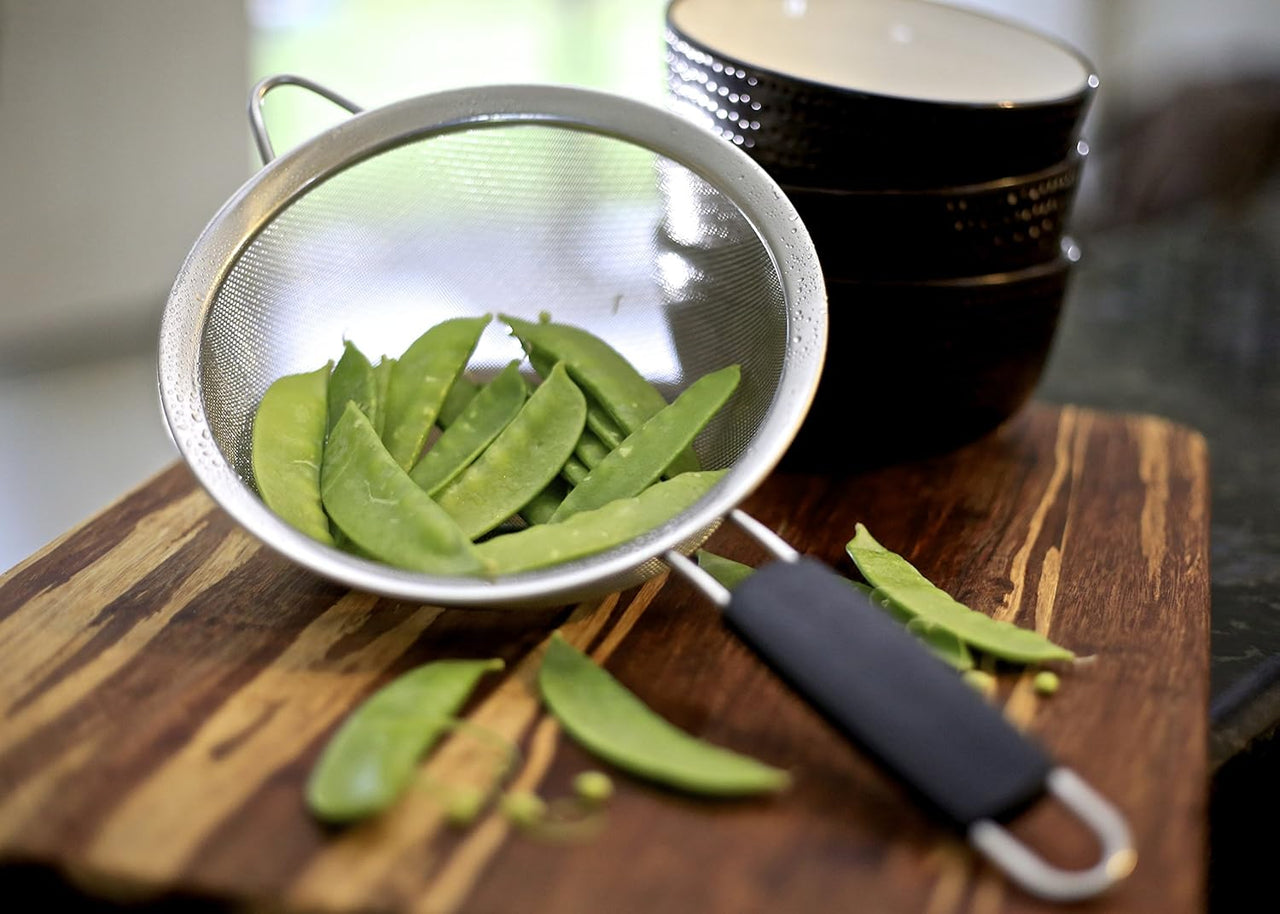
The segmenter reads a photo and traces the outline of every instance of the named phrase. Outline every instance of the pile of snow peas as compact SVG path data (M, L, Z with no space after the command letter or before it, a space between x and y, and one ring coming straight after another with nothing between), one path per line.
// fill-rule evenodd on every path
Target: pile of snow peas
M309 372L281 377L266 390L254 415L251 464L257 489L267 506L294 527L322 543L401 568L432 574L496 576L547 567L613 548L669 520L695 503L725 472L701 468L691 442L734 393L741 375L738 365L729 365L698 378L671 402L606 341L576 325L498 315L521 344L536 375L529 381L514 360L484 384L466 377L465 369L493 315L448 319L428 329L397 358L384 356L375 364L348 340L339 359Z

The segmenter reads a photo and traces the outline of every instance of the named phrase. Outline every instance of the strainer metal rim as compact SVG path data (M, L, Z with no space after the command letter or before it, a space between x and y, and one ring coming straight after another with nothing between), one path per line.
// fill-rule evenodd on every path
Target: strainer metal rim
M392 597L453 606L496 607L555 603L560 594L581 594L701 535L752 493L778 463L802 424L817 388L827 344L826 293L817 254L797 211L772 178L744 152L677 114L631 98L575 86L530 84L467 87L414 97L359 113L320 133L267 164L230 197L201 232L178 273L162 313L159 340L158 384L162 409L177 448L204 489L242 527L281 555L327 578L353 588ZM408 142L455 131L518 124L534 124L584 130L638 145L683 165L724 193L756 230L776 268L786 309L785 354L775 396L752 443L711 492L672 521L620 547L561 567L488 580L475 578L430 576L373 563L316 542L277 518L239 476L212 439L201 392L200 353L203 329L220 284L247 246L277 214L318 183L374 155Z

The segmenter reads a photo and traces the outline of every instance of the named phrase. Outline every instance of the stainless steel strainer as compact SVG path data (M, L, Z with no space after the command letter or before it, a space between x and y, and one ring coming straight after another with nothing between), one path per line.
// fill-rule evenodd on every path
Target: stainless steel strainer
M801 425L820 378L827 335L825 292L815 250L793 206L773 181L744 153L674 114L627 98L563 86L494 86L442 92L367 111L306 79L278 75L255 86L249 112L266 166L229 200L200 235L178 276L161 320L159 383L163 408L178 448L203 486L234 519L269 546L321 575L358 589L441 605L490 608L562 603L631 586L669 566L695 581L759 655L1024 886L1050 898L1092 895L1121 877L1131 851L1125 822L1080 780L1051 761L867 600L735 507L774 469ZM284 374L310 370L339 355L345 337L370 355L397 355L424 330L448 317L503 312L534 320L541 311L594 332L616 347L670 398L693 378L733 362L742 365L742 382L728 406L695 442L703 464L729 470L707 497L672 521L614 550L555 568L492 580L432 577L369 562L313 541L276 518L255 494L249 450L252 415L266 386ZM1066 873L1043 864L996 823L1046 792L1059 796L1100 834L1102 859L1090 870ZM260 104L273 87L292 83L322 94L354 116L274 159ZM685 557L728 516L779 557L729 594ZM523 352L496 321L481 338L469 371L492 374Z
M760 168L725 143L652 106L571 87L507 86L445 92L362 112L266 165L210 221L180 272L164 313L160 341L160 387L164 410L178 447L207 491L246 529L291 559L333 580L385 595L457 606L551 605L624 588L665 569L655 558L672 549L690 550L773 469L798 429L817 386L825 349L825 296L816 256L792 206ZM318 544L278 520L255 495L248 448L253 410L269 383L283 374L312 369L339 355L345 337L370 355L398 355L421 331L450 316L502 312L534 320L541 311L604 337L668 394L705 372L737 361L745 377L730 407L696 442L706 466L733 468L696 509L620 549L551 570L496 580L428 577L372 563ZM696 256L664 245L664 226L709 218L734 224L723 243ZM483 375L523 353L497 322L484 333L468 370ZM252 112L264 158L272 158L257 101L274 85L300 82L355 111L356 106L304 80L286 76L258 86Z

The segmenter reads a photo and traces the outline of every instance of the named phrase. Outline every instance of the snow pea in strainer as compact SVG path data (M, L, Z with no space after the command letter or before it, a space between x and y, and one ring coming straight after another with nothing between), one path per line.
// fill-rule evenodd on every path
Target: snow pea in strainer
M855 590L736 508L777 465L803 421L821 376L827 331L825 291L815 250L791 203L765 172L737 148L670 112L616 95L558 86L491 86L440 92L367 111L298 76L276 76L254 87L249 113L266 166L229 200L204 229L180 271L162 316L158 379L163 408L177 446L205 490L245 529L292 561L352 588L445 606L487 608L561 604L630 587L670 567L689 578L724 610L726 621L789 682L1024 887L1062 900L1095 894L1125 874L1132 858L1127 826L1110 805L1026 738ZM564 565L493 580L428 576L370 562L309 539L272 514L255 493L250 456L252 416L267 385L283 375L312 370L339 355L345 338L372 356L395 355L426 329L450 317L503 313L535 321L541 312L605 338L670 399L694 379L731 363L742 366L737 394L695 442L704 467L729 469L713 490L683 514L620 547ZM1045 864L999 825L1047 792L1068 805L1099 835L1101 858L1090 870L1065 872ZM284 83L303 86L350 110L353 116L275 159L260 113L263 96ZM778 557L729 594L686 557L727 516ZM491 376L524 351L497 320L485 330L467 368L472 376Z

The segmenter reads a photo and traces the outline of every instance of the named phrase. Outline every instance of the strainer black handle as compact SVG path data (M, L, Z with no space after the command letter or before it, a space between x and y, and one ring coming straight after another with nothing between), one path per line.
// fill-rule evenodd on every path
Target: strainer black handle
M936 811L961 828L983 818L1005 818L1041 796L1052 762L1043 750L1009 726L999 712L969 688L960 687L954 671L922 649L885 612L811 558L765 565L737 586L724 613L727 623L800 692L819 705L838 727L905 780Z
M667 560L721 606L727 623L754 652L845 735L894 774L940 817L967 835L969 842L1025 889L1043 898L1064 902L1095 896L1132 870L1135 858L1127 822L1110 804L1070 770L1056 765L1041 745L1014 728L993 705L968 686L863 594L820 562L799 555L751 517L734 510L730 518L772 547L780 559L758 569L729 592L685 557L669 554ZM1051 865L1008 832L1002 825L1047 794L1054 796L1092 829L1102 849L1096 864L1088 869L1067 871Z

